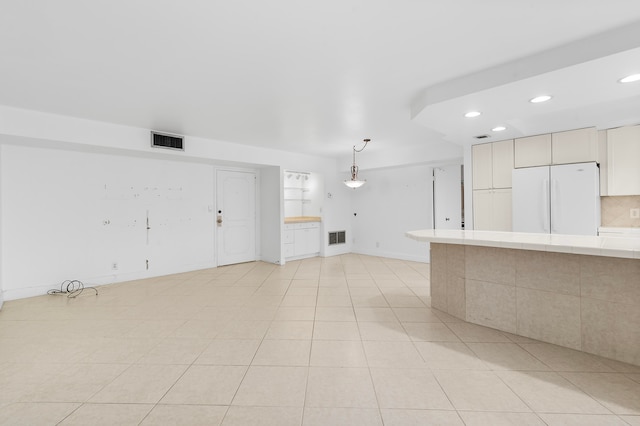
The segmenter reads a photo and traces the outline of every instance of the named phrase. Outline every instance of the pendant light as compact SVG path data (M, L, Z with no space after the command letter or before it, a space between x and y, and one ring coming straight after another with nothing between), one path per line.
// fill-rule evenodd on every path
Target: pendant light
M355 189L360 187L366 183L366 180L360 180L358 177L358 167L356 164L356 152L360 152L364 150L367 145L370 141L370 139L364 139L364 145L361 149L357 150L355 144L353 147L353 164L350 170L351 174L351 178L343 181L347 187Z

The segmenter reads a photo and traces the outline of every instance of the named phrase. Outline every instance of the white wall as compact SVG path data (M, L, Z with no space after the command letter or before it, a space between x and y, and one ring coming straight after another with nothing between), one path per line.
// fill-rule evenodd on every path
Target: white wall
M318 209L323 219L321 255L328 256L354 252L422 261L428 261L427 246L403 237L406 230L430 228L432 221L430 168L426 165L361 171L369 184L355 192L341 184L348 174L337 171L335 159L311 156L186 136L184 153L154 149L149 146L149 130L0 106L0 237L0 297L7 300L39 294L67 279L79 279L98 284L215 266L215 217L208 207L214 205L215 171L218 167L237 167L259 171L259 255L266 261L276 261L281 248L276 231L283 218L281 169L310 170L318 179ZM408 152L375 153L376 162L402 163L411 158ZM447 148L436 155L435 147L422 149L435 163L457 155L457 148ZM347 230L347 244L328 247L327 232ZM151 241L147 246L145 224L148 209L152 223ZM276 196L280 212L273 209ZM150 261L150 270L146 270L146 259Z
M101 148L107 148L109 153L119 149L129 156L133 154L163 156L170 158L190 158L196 161L214 161L218 164L229 164L244 167L251 165L261 167L266 165L282 166L296 170L336 171L336 160L329 158L299 154L277 150L189 136L185 136L185 151L180 153L150 148L150 129L138 128L32 111L0 106L0 142L6 139L6 135L29 138L43 141L44 145L53 144L57 146L80 145L86 150L101 152ZM172 133L181 133L171 129L152 129Z
M2 257L3 245L3 236L2 215L3 217L2 208L2 194L3 180L1 170L2 172L2 160L4 147L0 144L0 308L1 310L4 300L3 288L4 274L4 268L2 268L2 263L3 255Z
M0 173L0 230L2 238L0 264L0 285L6 300L40 294L67 279L79 279L98 284L215 266L215 239L214 218L208 207L214 204L214 172L217 167L252 169L259 173L264 166L299 168L325 173L336 173L336 160L187 136L184 153L150 148L150 130L0 106L0 146L3 152ZM262 255L263 242L270 240L267 234L282 224L282 218L266 214L258 223L257 254L269 261L277 256L270 248ZM147 247L146 236L137 232L146 221L146 210L150 210L153 226L152 240ZM267 181L259 184L259 190L275 190L280 205L282 183L278 177L277 189L271 188L270 174L266 171ZM191 192L185 200L174 200L179 187ZM263 204L258 193L259 209L273 213L267 200ZM173 254L168 258L167 247L172 247ZM150 271L146 270L146 259L150 259ZM118 270L111 270L113 262L118 263Z
M280 167L275 167L271 166L260 169L260 200L259 204L260 208L259 215L261 240L261 260L271 263L283 264L282 249L283 200L283 187L281 177L282 175Z
M425 165L419 166L398 167L361 172L359 177L367 180L367 184L353 192L353 199L351 216L352 224L353 252L371 255L425 262L429 262L428 243L419 243L405 236L406 231L432 228L432 167Z
M474 230L473 215L473 185L472 178L473 174L472 159L472 150L471 146L466 146L463 148L464 168L464 196L465 226L465 230Z
M451 143L441 142L427 142L418 146L411 146L397 147L392 150L377 149L374 139L363 152L357 154L357 164L363 174L368 169L373 169L393 167L404 167L408 165L441 164L451 163L459 160L463 154L463 147ZM340 161L341 170L348 171L352 164L352 151L345 152L345 156Z
M160 275L215 266L213 205L214 185L213 166L209 165L29 147L5 145L1 159L2 187L2 266L4 295L7 300L39 294L65 280L76 279L93 284L100 284L147 276ZM148 216L150 229L147 234L146 223Z
M352 204L353 190L347 187L342 183L346 176L344 173L327 173L324 178L323 209L323 218L321 254L325 256L334 256L349 253L352 251ZM328 246L328 232L334 231L346 231L346 243Z

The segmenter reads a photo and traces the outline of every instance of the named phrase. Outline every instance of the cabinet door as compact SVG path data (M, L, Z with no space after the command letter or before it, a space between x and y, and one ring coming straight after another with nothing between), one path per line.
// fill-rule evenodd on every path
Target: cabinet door
M552 134L552 160L553 164L567 164L583 162L598 161L597 132L595 128L580 129Z
M640 195L640 126L631 126L607 130L608 189L608 195Z
M472 159L473 189L487 189L492 188L492 144L488 143L486 144L472 145Z
M294 243L294 230L285 230L284 233L283 243L285 244Z
M492 230L492 226L493 204L492 198L493 198L492 190L473 190L473 210L474 230Z
M308 253L307 248L308 244L307 241L308 229L297 229L293 232L295 232L294 251L294 255L297 256L303 255Z
M550 165L552 157L551 150L551 134L546 134L542 135L534 136L523 138L515 139L514 146L515 168L546 165Z
M493 164L492 177L492 188L510 188L512 185L512 172L514 164L514 155L513 140L506 140L492 143L492 166Z
M512 231L512 190L508 188L506 189L482 190L477 190L473 191L474 230L499 231Z
M302 224L303 227L295 230L294 255L298 256L318 253L320 250L320 231L319 224L315 223L316 224Z
M307 240L308 246L308 253L318 253L320 250L320 229L316 227L317 228L312 228L308 229L308 242Z
M505 231L509 232L512 231L512 189L497 189L493 191L492 204L492 230L499 231Z
M285 258L291 257L295 255L295 244L293 243L287 243L289 244L284 244L284 254Z

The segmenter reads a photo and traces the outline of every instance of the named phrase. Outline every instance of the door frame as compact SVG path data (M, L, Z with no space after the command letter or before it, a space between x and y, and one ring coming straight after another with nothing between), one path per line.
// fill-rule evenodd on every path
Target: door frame
M436 170L443 170L446 168L458 168L460 171L459 175L460 179L460 183L456 187L456 193L459 193L459 197L460 203L459 202L460 209L459 214L460 220L455 228L446 228L449 229L463 229L463 225L466 221L465 217L464 194L464 166L462 162L458 162L454 163L449 163L437 165L432 167L432 229L444 229L442 228L436 228L437 213L436 192Z
M233 167L225 166L214 166L213 173L213 190L214 188L212 219L215 222L217 218L218 205L217 207L218 175L219 171L229 172L252 173L255 177L255 186L254 190L255 194L254 206L255 210L254 224L255 234L255 250L254 261L260 260L259 250L261 238L260 218L260 169L256 168ZM216 267L225 266L220 264L220 254L218 248L219 238L222 236L218 226L214 222L214 229L212 245L213 245L214 257Z

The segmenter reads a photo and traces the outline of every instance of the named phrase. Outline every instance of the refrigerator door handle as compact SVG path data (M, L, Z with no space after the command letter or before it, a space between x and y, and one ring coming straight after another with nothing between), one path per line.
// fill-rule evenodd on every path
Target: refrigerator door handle
M550 233L550 207L549 203L550 199L549 192L549 179L544 179L542 183L543 187L542 188L542 200L541 205L543 210L542 214L543 222L543 228L545 232Z
M550 186L551 194L551 206L557 206L551 209L551 232L556 234L560 218L559 217L559 208L557 208L558 204L559 182L557 179L553 179L551 183L551 188Z

